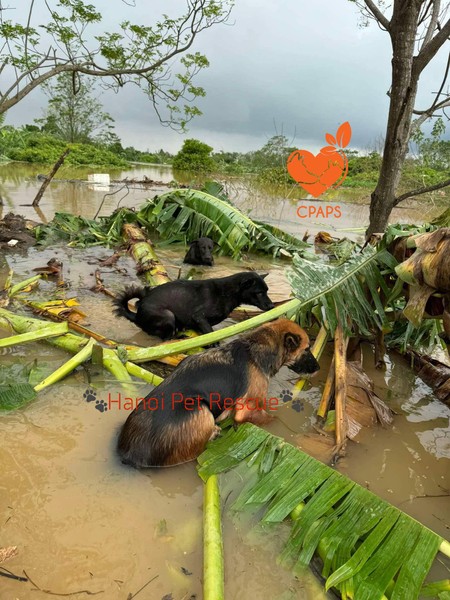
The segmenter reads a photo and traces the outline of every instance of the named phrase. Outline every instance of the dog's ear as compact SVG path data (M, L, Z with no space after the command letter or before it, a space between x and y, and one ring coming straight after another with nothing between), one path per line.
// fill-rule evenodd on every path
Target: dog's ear
M190 242L190 247L194 247L194 246L198 245L198 240L194 240Z
M220 247L219 243L215 242L216 241L213 241L213 245L217 247Z
M286 350L286 351L290 353L295 351L299 347L301 339L300 336L297 335L291 332L289 332L285 334L284 339L284 346Z
M241 290L249 289L255 285L255 281L258 281L253 276L249 276L251 277L246 278L241 282L240 287Z
M267 272L268 273L264 273L260 274L260 277L264 279L270 274Z

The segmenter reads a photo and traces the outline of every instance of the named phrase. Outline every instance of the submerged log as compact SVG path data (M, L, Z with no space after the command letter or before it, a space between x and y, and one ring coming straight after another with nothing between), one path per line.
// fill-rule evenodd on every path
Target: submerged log
M410 350L405 354L411 359L415 370L420 378L431 387L436 397L450 407L450 366L449 366L426 354L422 355L417 352Z

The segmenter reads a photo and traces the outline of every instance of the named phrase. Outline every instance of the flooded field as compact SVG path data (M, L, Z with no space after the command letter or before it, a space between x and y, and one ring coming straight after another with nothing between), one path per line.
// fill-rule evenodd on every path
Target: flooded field
M120 383L95 367L86 367L39 394L38 399L22 410L0 414L0 546L18 546L18 555L3 565L17 575L28 574L29 583L0 577L0 600L29 600L53 597L85 598L91 592L106 600L127 600L131 594L151 600L185 600L202 597L202 484L192 463L169 469L139 472L122 465L114 452L118 430L128 413L115 407L101 412L102 401L121 391ZM367 429L355 444L350 441L346 458L339 463L337 469L448 539L449 535L450 452L449 411L416 376L402 357L391 354L385 371L375 371L371 347L364 348L364 368L374 380L376 393L397 412L392 429ZM234 473L222 478L227 599L319 600L327 597L311 571L298 579L275 563L287 531L281 526L264 537L253 530L243 515L236 522L228 515L229 493L245 483ZM54 256L64 263L65 298L77 297L87 317L86 326L114 340L144 346L157 342L126 320L113 317L111 299L92 291L98 260L113 253L103 248L80 249L56 247L0 255L0 290L11 268L20 282ZM91 190L86 184L55 182L48 188L37 214L30 204L40 184L35 178L42 168L9 165L0 167L1 194L5 202L4 213L10 210L36 220L50 220L57 210L93 217L106 192ZM311 430L333 350L330 344L321 361L321 371L307 386L295 411L289 403L281 406L269 430L295 444L300 434ZM253 216L272 222L302 237L305 229L331 229L326 219L301 223L296 213L299 200L283 200L255 193L244 195L245 185L228 184L235 193L235 200ZM38 362L52 371L67 359L67 354L42 342L0 351L1 364ZM253 256L245 264L268 272L269 294L274 301L288 298L290 290L285 278L286 263ZM100 268L106 286L114 292L137 279L134 261L123 255L115 268ZM333 228L360 228L366 223L368 208L363 197L357 205L334 199L343 206L342 222L332 221ZM184 247L175 246L157 251L172 277L185 276L188 267L182 265ZM171 181L171 170L163 167L139 167L132 171L113 173L115 179L139 178L144 174L157 181ZM438 205L415 203L395 216L404 220L428 219L440 211ZM221 276L242 270L242 264L220 256L213 271L200 268L199 276ZM136 185L119 205L139 206L147 196L167 190L163 186L146 190ZM292 385L293 373L284 367L271 382L270 395L279 396ZM54 297L55 285L44 281L32 297L37 299ZM101 214L109 214L116 206L126 189L106 199ZM449 565L441 561L433 566L432 579L448 578ZM138 394L146 394L151 387L137 382ZM26 312L21 305L15 302L12 310ZM76 177L66 172L60 177Z
M50 184L37 208L30 206L42 183L37 176L48 171L46 166L20 163L0 164L0 195L3 199L3 213L13 210L30 219L47 222L53 218L55 212L70 212L92 218L103 203L99 215L108 215L119 206L139 207L147 198L167 191L169 187L162 185L140 185L131 181L147 179L166 184L174 180L171 167L160 165L139 165L127 170L111 170L79 168L60 168L54 181ZM338 236L361 237L368 224L369 214L370 190L352 189L329 190L325 195L329 207L336 209L326 217L320 209L320 202L305 198L306 194L300 187L286 186L276 188L257 186L251 178L229 177L224 182L227 194L236 204L254 219L267 221L295 235L302 236L306 231L313 233L323 229L333 232ZM428 200L413 198L393 210L391 222L405 222L414 223L431 220L450 204L449 192L438 191ZM87 184L88 174L100 171L110 174L111 180L119 181L111 187ZM202 178L191 176L177 171L177 179L182 185L202 184Z

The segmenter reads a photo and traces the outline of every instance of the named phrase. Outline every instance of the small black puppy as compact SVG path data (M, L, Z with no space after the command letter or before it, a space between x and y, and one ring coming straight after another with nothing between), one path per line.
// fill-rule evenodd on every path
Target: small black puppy
M185 257L183 262L195 265L201 265L212 266L214 265L214 261L212 253L214 245L214 242L208 237L202 237L191 242L190 247Z
M268 288L264 280L267 274L261 275L254 272L242 272L227 277L202 280L178 280L150 288L129 287L113 302L116 306L115 313L130 320L148 334L157 336L163 339L171 339L177 331L184 329L194 329L203 334L213 332L212 326L221 322L238 306L242 304L253 305L265 311L275 307L267 294ZM136 305L136 312L129 311L128 301L134 298L140 298Z

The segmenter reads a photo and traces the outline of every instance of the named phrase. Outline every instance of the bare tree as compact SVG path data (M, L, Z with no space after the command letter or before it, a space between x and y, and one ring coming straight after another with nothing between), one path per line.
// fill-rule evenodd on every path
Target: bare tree
M381 0L351 0L357 4L367 19L374 19L380 27L389 34L392 47L392 74L389 111L382 162L378 183L371 196L370 221L367 236L385 229L392 209L407 198L445 187L450 185L450 178L435 185L396 195L412 132L438 111L450 105L450 98L446 86L450 62L450 56L440 85L430 107L420 110L414 108L420 76L450 36L450 21L447 17L449 4L442 5L440 0L393 0L390 8L384 9L385 3ZM417 119L413 122L414 115L418 115Z
M100 78L103 85L118 90L129 82L138 85L147 93L161 121L166 124L182 127L194 116L201 113L196 107L185 103L204 95L204 89L193 85L193 79L199 70L208 66L208 59L198 52L188 53L200 32L218 23L223 23L228 19L232 6L232 0L186 0L185 15L174 18L164 15L154 24L136 24L129 20L122 21L114 31L97 33L103 17L93 4L78 0L0 0L0 114L11 108L50 78L66 72L73 74L74 92L78 84L77 73ZM131 13L133 4L124 0L110 0L111 12L122 2ZM38 7L40 13L45 10L48 15L43 24L36 16Z

